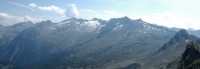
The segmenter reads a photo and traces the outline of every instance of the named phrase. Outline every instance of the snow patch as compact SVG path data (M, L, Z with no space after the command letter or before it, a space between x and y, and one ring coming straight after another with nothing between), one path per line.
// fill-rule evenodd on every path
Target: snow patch
M119 30L123 27L123 26L124 25L120 25L116 26L113 30L116 30L114 31Z
M115 24L118 25L121 23L119 22L117 23Z
M100 25L100 30L101 28L107 26L104 24L102 25Z
M123 35L126 37L127 35L128 34Z
M83 23L90 27L96 28L101 25L100 24L98 21L87 21L89 22L85 22Z
M185 40L185 42L189 42L189 40Z

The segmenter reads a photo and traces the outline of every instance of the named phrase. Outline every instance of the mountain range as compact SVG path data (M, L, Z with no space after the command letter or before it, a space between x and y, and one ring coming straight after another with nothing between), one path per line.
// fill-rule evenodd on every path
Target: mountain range
M177 68L184 69L184 66L188 67L188 65L181 64L188 61L181 54L186 52L188 48L185 48L194 40L198 43L199 38L195 36L199 35L197 31L189 31L189 33L185 30L170 28L153 24L148 23L140 19L134 20L129 18L125 16L121 18L112 18L109 20L104 20L96 18L91 20L72 18L65 20L61 22L54 23L49 20L40 22L35 24L31 22L24 22L20 23L10 26L0 26L0 68L5 69L173 69Z

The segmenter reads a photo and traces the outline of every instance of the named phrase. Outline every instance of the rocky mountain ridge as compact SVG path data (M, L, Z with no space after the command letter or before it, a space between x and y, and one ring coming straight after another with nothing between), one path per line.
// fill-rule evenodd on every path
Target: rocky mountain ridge
M19 31L13 38L8 44L0 57L0 60L15 63L13 64L24 68L39 69L59 69L72 68L95 69L113 69L120 68L124 69L129 68L143 68L146 63L143 59L149 60L145 58L145 57L152 53L156 51L156 56L161 53L164 55L169 55L169 51L173 51L175 47L182 50L183 48L179 46L188 41L185 40L196 39L196 37L188 34L185 30L183 30L177 33L165 27L153 24L150 24L140 19L136 20L133 20L127 17L120 18L113 18L109 20L103 20L95 18L91 20L79 19L73 18L62 21L63 22L54 23L48 20L35 24L31 24L30 22L17 24L10 27L18 28L15 30ZM175 39L169 39L173 37ZM166 58L161 58L162 60ZM23 30L20 31L18 29Z

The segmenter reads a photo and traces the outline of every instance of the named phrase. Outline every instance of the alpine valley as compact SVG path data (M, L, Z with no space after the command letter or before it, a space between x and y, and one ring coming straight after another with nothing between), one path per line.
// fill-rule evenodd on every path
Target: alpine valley
M160 26L155 24L148 23L140 19L133 20L125 16L121 18L112 18L109 20L104 20L96 18L91 20L72 18L65 20L61 22L54 23L49 20L37 23L27 22L23 22L10 26L6 26L0 25L0 69L200 69L200 40L199 38L200 34L199 30L187 30L176 28L169 28L164 26Z

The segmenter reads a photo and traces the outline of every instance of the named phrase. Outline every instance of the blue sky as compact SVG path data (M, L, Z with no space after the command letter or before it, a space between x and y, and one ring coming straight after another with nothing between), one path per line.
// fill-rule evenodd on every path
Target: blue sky
M95 17L107 20L111 18L116 18L120 17L127 16L133 19L138 19L140 18L147 22L165 26L170 27L189 28L200 29L200 19L199 21L200 15L200 1L198 0L1 0L0 3L0 24L7 25L11 25L17 23L17 22L26 21L38 22L44 20L50 20L54 22L57 22L73 17L88 19L91 19Z

